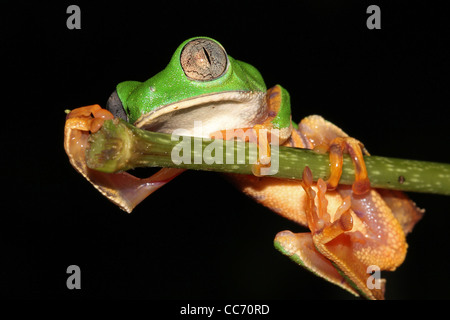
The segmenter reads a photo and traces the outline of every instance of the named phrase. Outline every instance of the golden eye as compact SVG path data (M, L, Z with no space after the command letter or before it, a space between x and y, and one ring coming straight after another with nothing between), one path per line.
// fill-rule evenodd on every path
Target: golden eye
M182 68L187 77L193 80L204 81L210 81L219 78L227 70L228 62L227 54L221 45L210 39L198 38L187 43L183 49L181 55L180 60Z

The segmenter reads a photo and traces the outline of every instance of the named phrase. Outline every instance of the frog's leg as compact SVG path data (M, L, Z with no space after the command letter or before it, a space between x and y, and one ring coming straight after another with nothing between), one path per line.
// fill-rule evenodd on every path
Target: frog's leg
M275 240L275 246L283 253L289 256L296 262L324 278L343 287L351 292L358 292L370 298L382 298L383 281L379 282L381 288L374 291L367 289L366 282L370 275L366 273L368 265L377 265L382 270L392 270L403 262L406 252L405 233L410 231L423 214L404 194L380 193L373 189L363 195L354 194L350 186L339 185L335 191L326 190L326 184L322 181L319 185L292 180L286 180L269 177L261 177L238 175L228 175L231 179L243 192L275 212L304 226L312 225L311 240L314 246L308 246L307 235L284 231L279 233ZM313 149L324 145L324 150L329 150L330 142L339 137L348 137L342 130L318 116L310 116L301 121L298 129L293 129L291 137L283 144L286 146ZM349 227L348 220L341 220L335 212L342 212L348 205L342 206L344 202L348 203L349 196L351 200L350 211L353 223L352 230L346 231ZM323 217L331 216L331 220L311 218L318 216L318 207ZM312 205L311 201L314 197L311 191L305 192L304 188L320 194ZM335 271L331 268L324 267L320 261L327 261L331 267L338 267ZM319 227L326 225L333 225L322 232ZM306 248L313 248L317 251L306 250ZM335 272L339 273L342 277L336 277ZM326 199L328 206L324 204ZM351 283L352 289L348 289Z
M312 143L311 147L320 152L329 152L331 167L331 173L327 183L329 190L334 190L338 184L342 173L343 157L344 152L348 152L354 164L355 172L355 181L353 184L353 191L357 194L363 194L369 191L370 185L366 168L363 158L363 153L368 154L362 143L355 139L350 137L339 128L330 122L325 120L320 116L314 115L304 118L299 125L299 131Z
M373 282L369 273L369 267L375 266L379 270L393 270L402 263L405 257L407 246L402 226L394 216L390 208L376 191L372 190L363 196L355 194L350 187L341 186L338 190L344 202L335 212L333 206L328 205L325 195L327 191L326 183L319 179L317 183L317 198L313 190L312 181L309 177L310 173L306 168L302 185L308 197L306 212L309 227L311 231L315 247L321 254L332 262L355 288L363 295L372 299L382 299L384 295L384 280L379 279L375 286L370 286Z
M382 299L384 287L381 280L379 289L368 289L367 282L370 275L367 271L368 264L361 260L355 252L354 243L365 243L364 237L360 234L353 235L350 231L356 228L355 214L351 209L352 202L350 196L346 195L339 206L329 204L326 196L327 192L327 184L321 179L318 180L316 186L313 187L312 174L307 166L303 172L302 187L307 195L306 206L306 216L311 233L313 243L318 255L332 263L338 273L345 278L345 283L353 287L353 293L356 291L371 299ZM277 235L274 241L280 241L286 230ZM305 254L305 248L299 247L300 256ZM329 279L329 271L324 278L335 283L333 278ZM286 247L285 243L282 248Z
M263 177L246 175L229 174L232 183L256 201L260 203L279 214L302 225L307 225L304 206L305 193L301 186L299 181L293 180L279 179L267 176ZM292 128L290 137L284 141L283 146L321 150L327 151L330 147L332 141L341 137L345 138L349 136L336 126L317 115L313 115L305 118L299 123L298 129ZM281 103L276 101L281 95L272 94L273 103L274 108ZM339 198L338 194L332 197ZM364 154L368 152L364 148ZM273 118L268 120L269 124Z
M294 261L315 274L339 286L357 296L359 295L357 290L348 283L345 275L339 272L329 259L316 248L315 240L319 231L322 242L329 242L341 234L352 229L353 225L353 221L350 212L349 214L350 202L348 197L340 201L336 211L332 216L338 218L332 223L330 223L331 216L327 211L327 207L328 201L325 196L327 187L324 181L319 179L317 186L313 187L312 174L307 166L303 172L301 185L306 195L305 204L305 210L307 222L312 233L293 233L289 231L283 231L277 234L274 241L276 248L280 250L283 254L287 255ZM315 203L316 193L319 198L317 207ZM329 198L330 200L335 202L335 199Z
M253 125L253 129L255 132L259 155L257 163L252 166L252 171L255 176L262 176L261 170L262 168L271 166L271 150L270 143L283 144L291 135L293 129L290 114L290 101L288 92L278 84L268 90L266 96L268 115L267 119L261 124ZM262 130L263 134L259 134Z
M291 138L291 134L293 130L290 115L290 106L289 95L286 90L279 85L277 85L267 91L266 95L267 111L267 118L261 123L257 124L252 127L231 129L231 134L226 130L222 130L209 134L213 138L219 137L226 140L237 139L248 142L256 143L258 150L258 157L256 163L252 165L252 172L256 177L267 176L262 172L262 168L271 168L271 148L270 144L275 144L279 145L284 143Z
M90 182L105 196L114 203L127 212L131 212L133 208L149 195L183 172L185 170L179 169L164 168L148 178L141 179L125 172L115 173L104 173L88 168L85 159L85 149L88 143L89 132L95 132L99 130L105 120L114 118L112 114L98 105L92 105L75 109L68 114L66 118L64 143L64 147L71 163L74 168L78 171Z

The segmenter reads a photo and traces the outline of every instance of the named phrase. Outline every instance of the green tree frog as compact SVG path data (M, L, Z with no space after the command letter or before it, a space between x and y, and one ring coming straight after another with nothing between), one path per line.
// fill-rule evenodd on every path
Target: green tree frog
M330 155L330 178L313 182L311 171L307 168L298 168L303 171L303 181L285 180L260 175L261 163L255 165L254 175L230 175L231 180L247 195L279 214L309 228L311 232L301 233L283 231L275 236L275 247L306 269L354 294L377 300L384 298L384 281L371 282L373 267L383 270L393 270L403 262L407 247L405 236L423 214L403 193L371 189L362 155L367 152L361 143L318 115L306 117L298 124L292 123L289 93L279 85L267 90L263 78L257 69L247 63L231 58L220 43L206 36L186 40L176 50L166 68L145 82L129 81L119 83L107 102L106 110L95 104L70 111L66 118L64 145L72 165L106 197L128 212L149 195L184 171L180 169L164 168L149 178L140 179L126 172L110 174L98 172L87 167L84 154L90 132L96 132L106 119L121 118L140 128L152 131L171 133L180 127L195 135L194 121L202 121L202 136L208 137L218 131L233 129L248 129L257 133L260 129L277 130L278 143L291 147L315 149L319 152L327 151ZM352 187L339 185L343 153L349 153L354 161L356 176ZM259 145L270 149L268 137L262 137Z

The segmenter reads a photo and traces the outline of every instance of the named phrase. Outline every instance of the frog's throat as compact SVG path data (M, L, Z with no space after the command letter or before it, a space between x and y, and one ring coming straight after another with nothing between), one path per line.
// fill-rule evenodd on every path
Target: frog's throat
M135 123L135 127L157 132L171 133L177 129L182 129L187 130L186 135L209 137L210 133L222 130L248 128L263 122L267 118L268 110L265 92L229 91L218 93L206 94L192 98L185 99L178 102L159 107L147 114L142 115ZM201 133L197 128L201 124ZM196 130L193 129L195 124Z

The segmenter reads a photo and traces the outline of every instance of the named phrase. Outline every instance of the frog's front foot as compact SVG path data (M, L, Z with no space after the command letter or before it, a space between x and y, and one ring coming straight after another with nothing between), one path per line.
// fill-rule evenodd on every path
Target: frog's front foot
M342 175L343 159L343 155L345 152L349 154L353 163L355 171L355 180L352 186L352 189L355 194L364 194L368 192L370 188L370 184L363 156L363 145L356 139L349 137L337 137L331 141L329 148L329 153L331 168L331 173L329 178L327 181L328 190L334 190L337 186Z
M130 212L144 199L153 192L158 189L183 172L183 169L163 168L149 178L141 179L134 176L126 172L112 173L105 173L90 169L87 165L85 155L85 150L88 145L88 139L90 134L99 130L102 126L105 120L112 119L115 117L107 110L102 108L98 105L91 105L72 110L66 117L66 121L64 131L64 147L70 162L75 169L81 174L97 189L106 197L125 211Z
M115 118L108 110L102 108L98 105L91 105L78 108L71 111L67 114L64 130L64 147L71 163L74 168L87 178L89 169L86 164L85 155L85 150L88 144L88 139L91 132L95 132L99 130L103 124L105 120Z
M265 168L270 168L271 164L271 149L268 138L268 132L272 127L272 125L255 125L253 128L256 136L258 155L256 163L252 165L252 172L254 175L259 177L264 175L261 170Z
M82 107L78 108L71 111L66 117L66 128L74 130L89 131L93 133L98 131L101 127L105 120L109 120L115 118L108 110L101 108L98 104Z
M286 90L279 85L276 85L267 91L266 98L268 111L267 114L267 118L263 123L254 125L252 129L256 137L258 152L257 162L252 165L252 173L256 176L261 176L273 174L270 169L272 165L272 155L271 144L281 145L290 138L293 128L290 117L288 117L289 123L279 124L280 119L286 118L286 115L277 120L276 119L281 111L289 108L289 96Z

